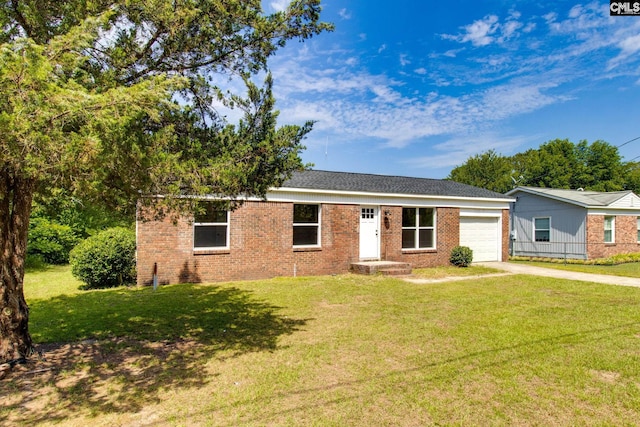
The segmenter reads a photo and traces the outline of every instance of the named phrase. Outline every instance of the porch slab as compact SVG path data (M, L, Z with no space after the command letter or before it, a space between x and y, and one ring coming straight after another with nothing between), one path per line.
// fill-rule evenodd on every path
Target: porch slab
M411 264L403 262L385 261L364 261L360 262L351 263L350 270L354 273L368 275L380 274L385 275L410 275L412 272L412 268Z

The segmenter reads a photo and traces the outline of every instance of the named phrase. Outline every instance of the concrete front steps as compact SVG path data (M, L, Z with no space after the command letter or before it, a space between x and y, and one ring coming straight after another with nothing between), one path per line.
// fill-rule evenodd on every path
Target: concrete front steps
M350 268L352 272L357 274L372 275L377 274L398 276L407 275L411 275L412 271L411 264L402 262L384 261L363 261L350 264Z

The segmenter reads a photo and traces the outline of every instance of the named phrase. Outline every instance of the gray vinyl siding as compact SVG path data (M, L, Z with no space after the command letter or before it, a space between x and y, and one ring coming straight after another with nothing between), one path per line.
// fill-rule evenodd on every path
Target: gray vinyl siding
M512 251L513 255L528 256L586 259L586 229L587 209L566 203L522 192L517 192L517 203L512 204L511 216L512 220L512 232L515 232L516 240L512 242ZM534 219L550 217L550 231L549 242L536 242L534 238Z

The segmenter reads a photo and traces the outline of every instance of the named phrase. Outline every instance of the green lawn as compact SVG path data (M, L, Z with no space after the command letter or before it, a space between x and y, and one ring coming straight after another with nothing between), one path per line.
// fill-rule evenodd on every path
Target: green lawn
M417 286L394 278L347 275L331 277L290 278L211 285L172 285L159 288L74 292L64 283L62 295L47 295L28 291L34 339L52 352L65 357L59 366L50 360L39 363L54 369L41 373L27 373L1 381L0 424L87 425L332 425L636 425L640 416L640 289L526 276L506 276Z
M640 263L627 263L615 265L595 265L569 264L545 262L529 261L511 261L509 262L520 263L528 265L572 271L589 273L640 278Z

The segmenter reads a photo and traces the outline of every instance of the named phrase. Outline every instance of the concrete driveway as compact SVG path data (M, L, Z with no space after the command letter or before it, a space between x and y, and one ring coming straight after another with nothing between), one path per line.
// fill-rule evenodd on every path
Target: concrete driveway
M577 272L568 271L556 269L533 266L522 264L503 262L480 262L473 265L480 265L497 269L500 269L513 274L523 274L557 278L573 280L625 286L640 287L640 278L636 278Z

